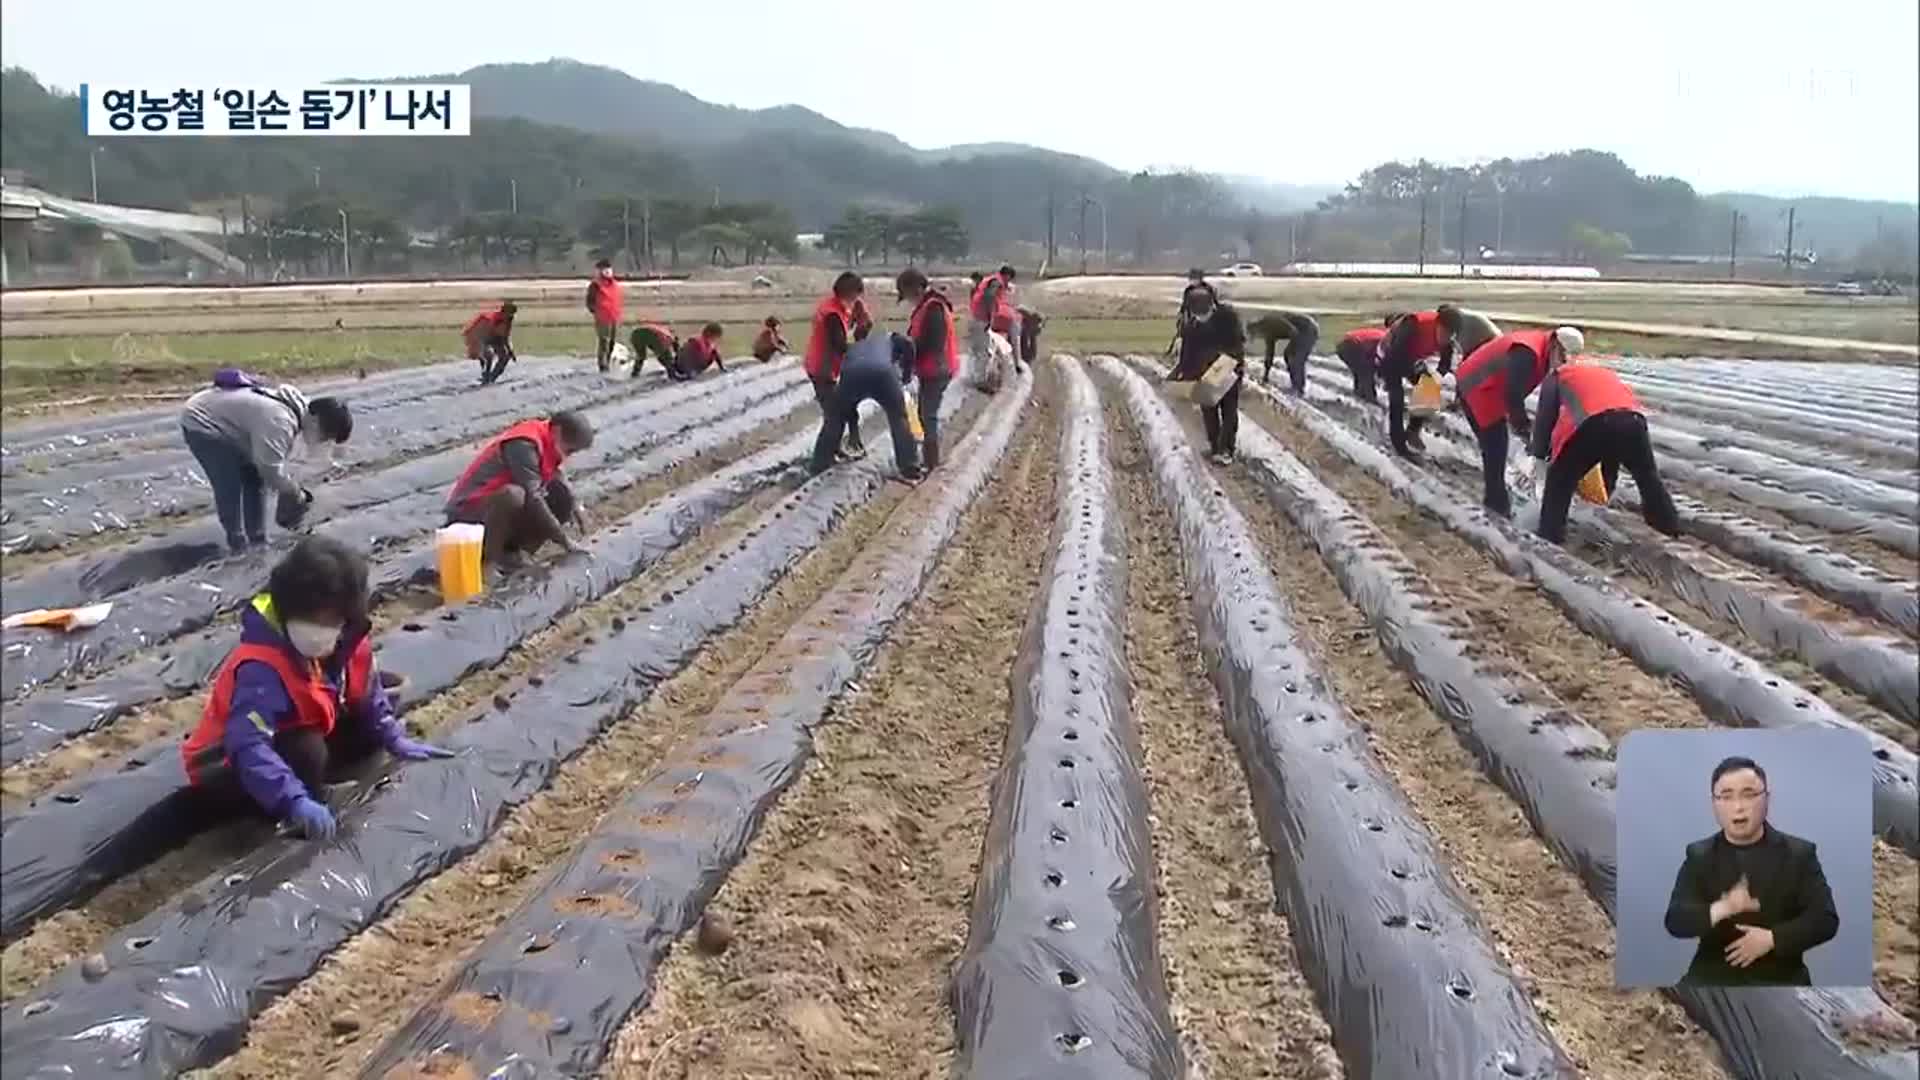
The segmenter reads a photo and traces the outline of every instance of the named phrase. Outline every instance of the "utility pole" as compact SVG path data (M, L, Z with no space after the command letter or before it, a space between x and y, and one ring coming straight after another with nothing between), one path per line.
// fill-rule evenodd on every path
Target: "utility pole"
M245 268L245 279L251 281L253 275L254 257L255 253L251 244L251 235L252 231L248 196L244 192L241 196L241 229L244 241L243 245L246 251Z
M317 191L321 188L321 169L317 166L313 166L314 186Z
M1787 227L1785 255L1787 275L1790 281L1794 273L1794 254L1793 241L1796 207L1789 206L1787 213Z
M1458 242L1459 276L1463 278L1466 276L1467 226L1467 194L1463 191L1460 201L1457 242Z
M231 279L230 257L228 245L228 223L227 212L224 206L220 209L222 268L223 274L226 278Z
M1086 190L1082 189L1079 202L1079 236L1080 258L1080 274L1084 277L1087 273L1087 255L1088 247L1087 214L1091 201L1090 197Z
M627 255L630 270L637 269L638 265L632 245L630 205L630 198L623 198L622 226L623 230L623 249Z
M1298 254L1297 233L1298 217L1289 217L1289 266L1298 262Z
M510 178L510 213L517 216L518 209L517 194L517 179Z
M1419 249L1417 260L1417 275L1424 276L1425 249L1427 234L1427 223L1428 197L1423 185L1420 204Z
M1503 241L1504 219L1504 187L1496 186L1496 241L1494 248L1496 255L1504 251Z
M1056 255L1055 227L1055 192L1053 187L1050 183L1046 208L1046 262L1051 263Z
M642 227L642 249L646 254L646 265L647 271L650 275L654 272L653 255L653 245L651 231L651 202L649 198L643 200Z
M91 189L91 201L97 204L99 200L97 169L97 163L98 147L92 147L89 154Z
M343 277L351 277L349 238L349 222L347 210L343 207L338 211L342 227L341 234L341 245Z
M1729 280L1737 279L1737 248L1741 213L1736 209L1731 210L1730 240L1729 247Z

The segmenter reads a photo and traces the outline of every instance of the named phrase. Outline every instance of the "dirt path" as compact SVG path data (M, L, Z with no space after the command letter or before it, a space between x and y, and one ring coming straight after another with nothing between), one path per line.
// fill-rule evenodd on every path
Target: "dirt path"
M1713 726L1690 697L1672 683L1650 677L1619 652L1580 631L1532 587L1506 575L1471 546L1389 492L1295 422L1257 398L1252 399L1246 415L1276 436L1325 482L1381 528L1419 568L1443 603L1469 617L1476 626L1500 631L1486 638L1487 652L1502 666L1531 674L1615 744L1636 728L1701 728ZM1920 1017L1920 864L1876 840L1875 847L1875 978L1886 1001L1910 1017ZM1590 984L1611 986L1610 932L1601 940L1609 958L1604 981ZM1579 891L1570 872L1567 887Z
M948 978L966 940L968 908L987 816L987 792L1002 753L1010 702L1007 675L1050 549L1060 384L1043 370L1033 407L984 501L976 505L931 582L834 722L815 732L817 758L781 801L746 857L709 906L736 934L732 947L716 957L682 945L663 968L651 1006L632 1020L618 1038L605 1075L642 1080L761 1077L944 1077L953 1050L953 1019L946 1006Z
M1287 917L1278 912L1263 842L1252 814L1246 782L1226 733L1185 596L1177 526L1155 493L1146 448L1119 399L1108 387L1105 400L1117 489L1123 505L1129 556L1128 651L1152 808L1151 826L1158 879L1159 943L1188 1059L1196 1074L1217 1079L1266 1077L1333 1080L1344 1075L1328 1026L1300 969Z

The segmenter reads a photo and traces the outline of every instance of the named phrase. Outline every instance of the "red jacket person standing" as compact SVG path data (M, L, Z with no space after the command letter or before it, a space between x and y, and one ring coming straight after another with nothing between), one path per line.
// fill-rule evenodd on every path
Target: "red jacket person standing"
M615 276L610 260L602 259L595 263L596 274L586 289L585 304L595 323L597 346L596 359L599 370L605 372L609 370L614 345L617 341L623 310L622 286Z

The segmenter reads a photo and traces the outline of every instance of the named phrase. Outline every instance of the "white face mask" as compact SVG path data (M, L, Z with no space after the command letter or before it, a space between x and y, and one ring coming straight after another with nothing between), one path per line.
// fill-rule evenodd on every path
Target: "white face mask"
M286 624L286 635L296 651L306 658L318 660L330 656L337 646L342 632L342 627L303 620L289 620Z

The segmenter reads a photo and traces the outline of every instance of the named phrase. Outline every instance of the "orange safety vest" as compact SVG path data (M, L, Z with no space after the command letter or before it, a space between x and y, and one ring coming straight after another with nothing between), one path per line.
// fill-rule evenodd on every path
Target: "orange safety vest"
M1442 328L1437 311L1425 311L1406 315L1402 319L1413 319L1415 328L1412 337L1411 358L1416 361L1439 353L1440 349L1439 333ZM1384 349L1386 340L1383 336L1380 348ZM1400 324L1396 320L1395 327Z
M986 322L993 330L1004 333L1012 327L1015 310L1009 298L1009 294L1013 287L999 272L983 277L979 285L975 287L970 299L970 313L973 319ZM995 306L991 312L986 310L985 299L988 286L996 283L1000 286L995 298Z
M1586 420L1603 413L1622 410L1641 411L1637 398L1625 382L1612 369L1592 364L1564 364L1554 375L1559 380L1560 406L1551 436L1550 457L1557 460L1567 443Z
M929 290L916 306L909 319L909 336L917 342L925 328L927 319L935 317L944 318L946 331L944 364L941 357L915 355L915 374L922 379L958 376L960 365L960 351L950 301L943 295Z
M827 319L840 319L847 340L851 340L854 319L852 306L831 294L818 304L812 315L810 335L804 360L804 371L810 379L838 380L845 357L844 352L832 352L828 341Z
M1548 350L1554 332L1551 328L1511 332L1495 338L1474 351L1456 370L1456 394L1477 427L1483 429L1506 420L1508 410L1507 355L1514 346L1525 347L1534 354L1534 371L1525 391L1530 394L1546 377Z
M373 654L369 638L361 638L347 659L345 689L337 695L323 674L320 662L294 656L288 646L259 643L241 643L235 647L215 676L207 702L197 727L182 745L182 759L190 783L199 783L208 768L227 763L224 735L232 702L235 672L241 663L260 662L274 669L294 705L293 723L280 725L273 733L312 727L324 737L332 733L344 708L366 702L373 676ZM265 723L265 718L256 718L256 723Z
M540 478L543 484L550 482L559 469L562 459L557 436L550 419L531 419L514 424L488 442L481 450L455 483L450 503L465 506L489 496L507 485L511 478L503 468L475 485L474 478L484 465L498 456L501 445L513 439L530 439L538 447Z

